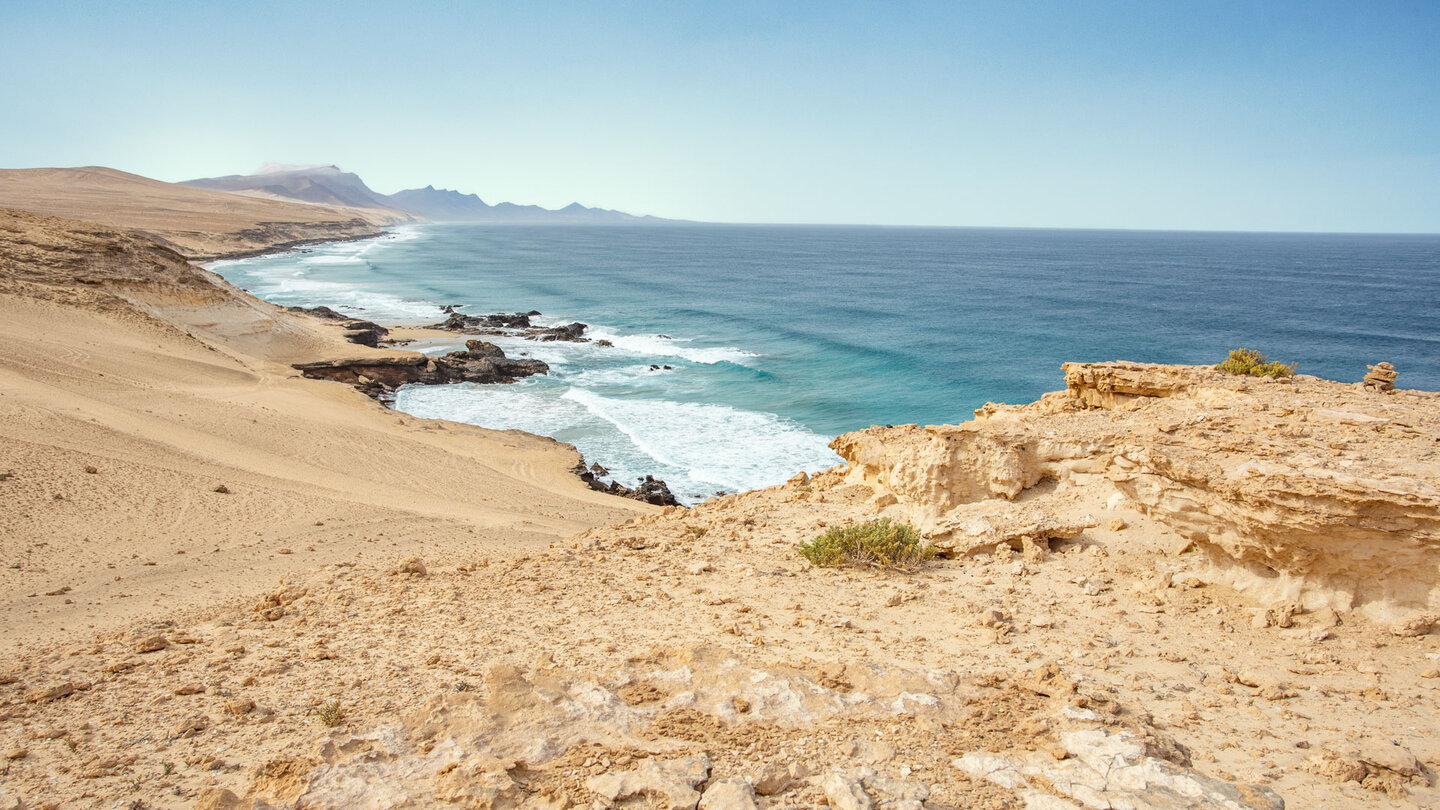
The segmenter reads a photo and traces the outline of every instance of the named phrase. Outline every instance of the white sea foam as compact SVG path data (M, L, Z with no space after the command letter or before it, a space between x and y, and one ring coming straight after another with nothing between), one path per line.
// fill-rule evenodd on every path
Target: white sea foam
M773 414L736 409L725 405L677 402L653 399L607 397L573 386L562 397L582 404L590 414L606 422L625 435L643 455L665 466L680 469L697 485L734 490L752 489L779 483L800 470L817 471L840 461L828 447L828 439Z
M827 438L773 414L748 411L717 404L684 403L658 399L609 397L539 377L508 386L419 386L400 389L396 409L424 418L443 418L498 429L518 429L571 442L590 460L606 465L615 479L630 485L641 475L651 474L666 481L679 499L693 504L718 490L737 491L778 484L800 470L817 471L840 462L827 445Z
M586 335L597 340L609 340L615 347L638 355L680 358L694 363L711 364L726 362L745 365L750 358L759 357L757 353L734 347L698 347L690 345L693 341L688 338L676 338L658 335L623 335L604 327L593 327Z

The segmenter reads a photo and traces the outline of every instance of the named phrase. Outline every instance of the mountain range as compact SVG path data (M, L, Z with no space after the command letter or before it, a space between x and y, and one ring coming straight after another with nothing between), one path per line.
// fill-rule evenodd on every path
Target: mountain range
M503 202L491 205L475 195L428 185L424 188L408 189L388 195L374 191L357 175L332 165L300 166L264 164L253 174L183 180L183 185L269 198L397 212L432 221L471 221L558 223L633 223L670 221L651 216L636 216L615 210L585 207L577 202L560 209Z

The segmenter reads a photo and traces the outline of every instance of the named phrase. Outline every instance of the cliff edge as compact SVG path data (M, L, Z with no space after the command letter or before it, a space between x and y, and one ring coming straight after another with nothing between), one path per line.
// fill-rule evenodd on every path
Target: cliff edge
M848 480L872 487L876 512L912 522L945 548L972 551L1033 525L1076 534L1086 528L1084 514L1128 504L1156 521L1177 552L1194 547L1211 561L1210 575L1267 602L1294 601L1306 609L1360 610L1385 621L1440 606L1440 393L1401 390L1385 392L1307 377L1280 380L1234 376L1205 367L1127 363L1065 364L1066 389L1024 406L987 404L965 425L874 428L840 436L832 445L849 463Z

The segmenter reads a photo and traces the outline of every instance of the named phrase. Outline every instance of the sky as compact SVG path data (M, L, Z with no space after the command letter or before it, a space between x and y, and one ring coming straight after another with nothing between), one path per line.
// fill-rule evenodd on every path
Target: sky
M734 222L1440 233L1440 2L1286 0L1087 2L588 2L305 2L0 0L0 167L104 165L169 181L254 171L262 162L337 164L384 193L431 184L479 194L483 199L560 207L572 202L676 218Z

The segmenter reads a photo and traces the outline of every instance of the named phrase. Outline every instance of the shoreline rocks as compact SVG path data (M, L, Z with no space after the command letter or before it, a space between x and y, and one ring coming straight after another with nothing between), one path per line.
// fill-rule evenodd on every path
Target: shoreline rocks
M636 500L659 506L677 506L681 505L663 480L657 479L649 475L644 476L635 487L628 487L613 480L607 484L599 479L595 471L597 467L603 475L609 473L597 464L587 468L583 459L571 470L593 490Z
M322 305L310 308L298 307L287 307L288 311L310 315L324 320L343 321L343 325L346 330L345 336L350 342L372 348L378 348L379 342L389 334L389 329L373 322L351 317Z
M452 352L436 359L420 355L366 359L350 359L293 364L307 378L330 380L347 383L369 396L378 400L405 384L449 384L468 382L488 384L513 382L519 378L548 373L548 365L536 359L508 358L499 347L483 341L473 340L467 342L467 350Z
M561 341L568 342L590 342L589 338L583 337L589 325L579 322L549 327L535 326L530 319L542 313L533 310L525 313L497 313L475 316L467 315L457 311L457 305L447 305L441 310L448 315L447 320L421 328L457 332L463 334L497 336L510 336L545 342ZM600 341L601 345L610 346L609 341Z

